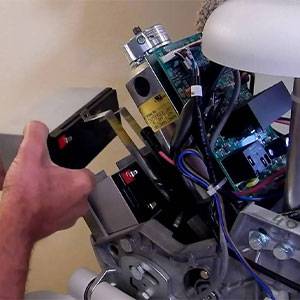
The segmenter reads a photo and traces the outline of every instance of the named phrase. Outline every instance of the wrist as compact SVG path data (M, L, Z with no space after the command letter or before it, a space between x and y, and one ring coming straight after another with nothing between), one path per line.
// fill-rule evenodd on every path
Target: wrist
M8 201L7 195L2 197L0 204L0 250L1 248L0 257L0 263L1 267L0 278L0 299L23 299L24 297L26 277L27 277L31 252L34 244L34 240L27 229L27 219L22 214L22 210L14 204L14 201Z
M14 196L13 198L8 197L3 194L0 204L0 219L1 227L6 229L6 231L17 239L25 246L29 248L32 248L37 239L35 236L33 226L34 222L32 214L29 213L28 208L26 209L25 203L23 202L21 197Z

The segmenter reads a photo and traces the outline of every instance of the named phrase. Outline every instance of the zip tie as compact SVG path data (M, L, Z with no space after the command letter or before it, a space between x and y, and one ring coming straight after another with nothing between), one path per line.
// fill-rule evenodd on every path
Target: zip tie
M216 194L218 191L219 190L222 188L227 181L227 180L225 177L223 180L216 185L215 186L211 185L208 187L207 192L207 193L210 197Z
M199 96L202 97L203 95L202 90L202 86L200 85L192 85L191 88L191 97Z

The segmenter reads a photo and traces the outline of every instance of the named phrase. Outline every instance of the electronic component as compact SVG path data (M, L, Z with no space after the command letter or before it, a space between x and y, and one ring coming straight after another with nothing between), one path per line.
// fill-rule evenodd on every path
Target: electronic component
M174 42L169 39L165 43L161 43L143 52L143 56L139 55L139 59L135 59L131 64L133 71L133 78L125 85L144 118L146 122L155 132L159 130L164 130L163 135L168 144L174 131L174 127L168 126L177 120L180 112L191 96L191 85L193 81L193 72L191 62L188 63L182 59L188 51L201 71L202 76L203 95L209 95L211 87L217 79L222 67L216 64L209 62L202 53L201 48L201 41L202 35L199 33ZM218 81L218 95L216 101L226 102L230 97L234 80L231 72L225 72ZM247 84L243 84L240 95L241 101L248 100L251 96ZM131 41L124 46L127 54L132 57L132 51L129 46ZM138 39L135 36L133 40Z
M128 229L139 224L150 220L155 219L165 226L172 232L175 239L185 244L198 240L201 235L201 238L209 236L208 230L205 224L201 223L201 229L195 230L194 226L190 227L190 223L197 224L196 212L194 211L195 203L192 195L185 186L180 175L174 172L174 168L162 163L148 153L144 157L150 167L158 172L161 178L168 178L168 184L173 187L168 192L173 202L168 202L162 194L157 189L154 183L144 172L136 162L131 162L130 158L125 159L120 164L121 170L111 176L111 177L102 172L97 175L97 183L96 188L90 198L90 203L97 215L105 211L105 215L98 215L98 217L103 223L104 227L109 234L115 233L116 234ZM104 195L106 195L105 199L98 201ZM109 214L107 209L104 207L109 207ZM118 222L113 221L117 218ZM205 216L204 210L202 215ZM99 234L99 231L94 234Z
M178 113L167 94L150 67L145 65L143 70L141 71L126 84L126 86L131 96L134 100L140 112L144 118L146 122L155 132L174 122L178 117Z
M98 122L85 123L82 117L82 112L87 112L91 114L97 114L109 110L118 111L118 103L116 91L110 88L106 88L100 93L95 95L92 99L88 99L87 104L79 108L76 112L57 127L49 134L48 141L48 145L50 156L53 162L61 166L68 168L83 168L95 157L100 153L115 136L114 132L106 121Z
M145 58L156 49L171 42L167 33L162 25L156 25L148 29L142 31L139 27L134 28L133 31L135 36L126 44L124 46L132 68L133 73L133 77L126 85L127 88L132 98L138 107L141 114L144 118L147 124L156 132L164 128L174 122L178 117L178 113L171 99L173 95L168 93L165 87L158 78L157 75L152 68L147 62ZM168 140L168 138L164 133L161 138Z
M290 109L291 103L291 98L283 83L281 82L264 91L251 99L244 102L239 102L238 108L232 113L222 131L220 136L217 140L214 151L216 159L230 183L235 190L247 189L247 184L238 185L238 183L244 183L254 178L258 178L257 184L266 177L286 165L286 160L287 148L286 141L281 139L275 131L271 128L271 124ZM251 143L261 144L261 151L262 156L266 155L265 159L261 158L261 164L254 163L256 166L260 166L259 169L251 168L244 155L244 149ZM271 100L272 102L272 108L267 111L266 107ZM240 168L236 168L239 163Z
M261 175L272 162L270 157L267 153L263 145L259 142L255 142L247 146L235 151L224 159L222 163L227 173L235 184L254 178L259 177L260 173Z
M257 176L259 180L258 183L262 180L286 165L286 156L287 152L286 143L286 138L279 137L275 131L270 127L264 131L260 129L254 130L244 137L236 137L226 138L222 136L218 138L215 149L214 154L218 163L234 190L239 190L247 188L245 184L237 185L237 183L241 183L244 181L248 181ZM267 154L268 158L261 162L265 167L264 169L260 169L259 173L255 175L252 170L246 171L241 170L237 172L234 181L231 177L227 169L229 161L229 167L235 158L235 154L244 152L242 151L251 145L258 144L264 149L261 153ZM237 162L233 163L234 169L237 167ZM248 167L248 164L242 165ZM238 154L236 158L240 157ZM242 177L240 179L238 174ZM270 159L272 161L268 163ZM247 178L246 173L249 177Z
M154 71L159 72L158 68L160 67L163 72L166 76L171 84L173 89L177 95L180 100L180 104L175 102L174 106L175 105L180 112L183 105L189 100L191 95L190 88L192 81L192 77L191 66L189 70L183 63L180 56L182 51L187 51L185 50L189 48L197 64L203 72L208 67L209 63L207 59L203 55L201 51L201 34L196 34L194 35L180 40L159 48L154 51L147 59L154 69Z

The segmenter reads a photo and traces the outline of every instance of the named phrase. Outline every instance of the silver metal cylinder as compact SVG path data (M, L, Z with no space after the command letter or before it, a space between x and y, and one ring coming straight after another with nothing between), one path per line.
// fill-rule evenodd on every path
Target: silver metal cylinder
M130 65L134 67L138 65L143 62L144 57L146 53L149 53L158 47L161 47L171 42L170 38L167 32L163 26L158 24L146 29L142 31L139 27L134 29L135 36L128 41L124 46L126 52L129 60Z
M289 151L288 156L288 169L286 189L286 201L288 208L293 209L300 207L300 136L299 138L300 130L300 79L296 78L294 82L294 87L292 96L293 100L292 109L290 129Z

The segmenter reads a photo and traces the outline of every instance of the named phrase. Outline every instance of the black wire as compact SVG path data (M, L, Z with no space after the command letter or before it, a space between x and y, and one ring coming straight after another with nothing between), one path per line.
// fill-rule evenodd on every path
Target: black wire
M212 161L212 153L210 147L208 138L204 121L202 114L201 109L203 102L203 97L196 95L194 98L196 102L194 114L193 119L195 126L194 136L198 145L202 152L207 169L210 181L213 183L216 183L216 177ZM198 85L201 86L201 77L199 68L196 62L194 60L193 73L194 81L194 85Z
M227 121L234 109L237 103L240 94L241 84L240 71L238 70L233 70L234 79L235 83L234 89L227 109L223 115L221 120L220 121L215 127L211 137L210 144L211 149L213 150L215 146L216 141L225 125Z
M173 158L181 148L190 135L192 134L196 143L198 147L202 152L207 169L210 181L214 184L216 181L216 177L212 160L212 154L208 138L204 119L202 113L201 109L203 106L203 97L196 95L186 104L180 116L179 120L177 124L175 133L170 144L170 153ZM202 87L201 82L201 75L199 67L191 52L187 58L191 59L192 65L192 81L191 85L196 85ZM184 60L186 58L180 53L179 57ZM190 130L193 129L193 132Z
M208 129L209 128L214 125L214 122L217 117L223 106L223 99L221 99L214 105L213 110L213 112L211 117L210 119L212 120L207 120L207 122L209 125ZM231 69L227 67L223 67L220 71L217 77L211 87L211 92L210 97L214 97L213 96L217 89L217 86L220 80L225 73L231 71Z
M213 164L211 159L212 155L209 145L209 143L202 115L201 110L199 106L199 103L196 98L196 102L194 115L193 119L195 124L194 137L196 141L198 146L201 150L207 169L210 181L214 183L216 182L216 178L215 173L213 168Z
M192 121L192 117L194 109L195 103L195 101L196 100L192 99L188 102L187 102L182 111L177 122L176 128L171 140L170 145L170 156L173 158L177 155L179 150L181 149L183 145L188 139L191 135Z

